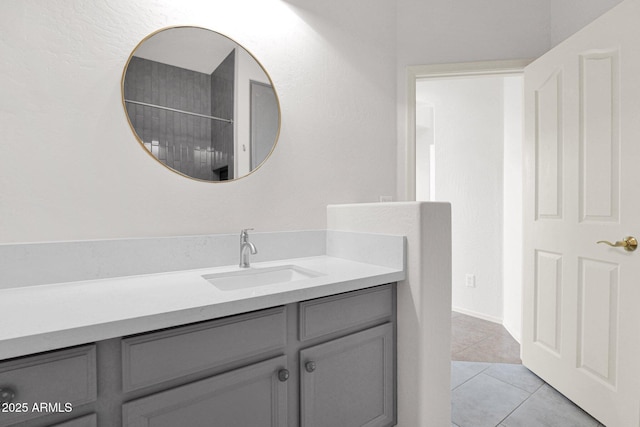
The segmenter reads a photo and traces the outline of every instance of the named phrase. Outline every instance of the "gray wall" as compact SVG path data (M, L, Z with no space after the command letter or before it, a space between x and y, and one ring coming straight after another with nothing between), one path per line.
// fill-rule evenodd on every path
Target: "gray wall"
M233 130L231 125L221 122L214 122L210 119L139 105L127 103L127 110L133 126L136 132L145 145L161 162L174 169L195 178L207 180L217 180L217 176L212 173L211 153L212 141L219 137L225 138L225 142L217 146L233 152ZM212 105L218 97L219 87L226 93L231 92L231 98L227 95L223 96L225 106L213 113L214 116L233 119L233 54L231 54L231 72L226 58L222 72L225 77L225 82L222 86L216 76L218 70L209 75L140 58L132 57L127 70L124 89L125 99L143 102L206 115L212 115ZM228 74L232 76L229 84ZM221 132L219 123L223 123Z
M235 50L233 50L217 68L211 75L211 110L213 116L228 119L234 119L234 104L235 60ZM221 162L227 164L229 179L234 178L234 133L233 124L214 120L212 123L212 146L217 152L221 152L226 155L226 161ZM214 167L214 173L218 166L217 163Z

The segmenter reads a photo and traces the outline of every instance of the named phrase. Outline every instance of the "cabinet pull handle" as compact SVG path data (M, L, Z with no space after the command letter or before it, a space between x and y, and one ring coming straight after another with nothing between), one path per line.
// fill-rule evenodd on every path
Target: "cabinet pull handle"
M315 371L316 369L316 363L312 361L310 361L305 364L305 368L307 372L311 373Z
M0 387L0 404L11 403L15 397L15 391L12 389L8 387Z
M286 382L289 378L290 374L288 370L286 369L282 369L278 371L278 379L282 382Z

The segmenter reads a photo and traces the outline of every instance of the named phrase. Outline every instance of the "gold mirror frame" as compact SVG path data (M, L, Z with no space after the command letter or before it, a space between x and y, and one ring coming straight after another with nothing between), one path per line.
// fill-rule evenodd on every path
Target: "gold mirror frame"
M190 179L202 182L213 183L231 182L250 175L260 168L272 154L278 142L281 126L281 110L278 96L270 76L266 70L254 55L234 40L223 34L206 28L194 26L171 26L156 31L150 34L138 43L129 56L123 70L121 81L121 95L123 108L133 135L144 150L148 154L155 160L171 171ZM131 94L131 85L127 87L127 73L134 58L157 63L157 67L185 68L187 73L198 73L188 68L178 66L135 56L142 46L151 39L157 36L167 37L172 30L196 32L205 32L207 37L215 38L224 46L232 46L234 69L233 97L232 101L233 109L233 116L231 120L214 116L214 111L208 114L192 111L187 111L169 106L166 102L148 103L138 100L126 99L126 88ZM235 68L239 61L235 58L242 55L254 62L264 75L266 81L248 79L251 89L247 92L252 96L253 86L268 87L272 90L271 108L267 115L278 115L276 120L272 117L267 117L271 127L266 133L269 135L274 134L272 143L266 155L260 154L265 157L254 167L250 166L254 162L252 156L256 146L251 139L251 130L245 131L243 135L245 139L244 144L238 140L238 126L235 115L239 111L237 95L238 91L235 76L239 75ZM142 127L141 123L150 119L152 123L160 122L160 117L164 117L165 126L178 115L182 116L179 120L184 124L185 116L193 117L193 119L201 122L200 128L207 126L202 124L204 120L211 123L211 128L232 125L232 134L231 138L233 151L229 149L225 152L223 148L215 145L220 141L214 141L214 130L210 131L211 146L202 148L198 145L189 146L189 143L169 142L169 137L164 138L164 142L159 139L154 140L152 135L149 141L148 133L155 133L147 127L148 132L140 131L144 134L142 138L136 128L136 120L138 129ZM212 179L204 178L194 173L190 173L186 164L189 157L194 159L193 163L199 163L199 173L208 173L209 164L212 172ZM242 156L245 170L248 162L248 172L244 173L237 171L238 165L238 154L241 145L245 154L247 149L247 142L250 152ZM233 177L221 178L222 171L226 167L227 172L232 169ZM132 116L140 118L141 110L155 110L158 113L145 112L142 120L132 119ZM252 126L254 118L250 114L244 119L248 118L244 126ZM177 163L181 165L185 163L183 170L175 167L177 154L179 152L180 159ZM227 131L222 130L217 133L225 133L227 147L229 143ZM201 141L209 142L206 136L203 136ZM253 99L245 99L244 102L252 103ZM185 135L178 137L171 135L184 141ZM198 58L202 57L201 53L196 52ZM200 133L200 135L206 135L206 131ZM164 157L162 153L163 146L165 150ZM253 106L248 105L249 112ZM267 148L262 148L263 154ZM250 139L246 140L247 133ZM212 109L213 111L213 101L211 101ZM209 97L213 100L213 94ZM234 176L240 172L240 176ZM226 56L225 61L230 58ZM264 147L268 147L265 143Z

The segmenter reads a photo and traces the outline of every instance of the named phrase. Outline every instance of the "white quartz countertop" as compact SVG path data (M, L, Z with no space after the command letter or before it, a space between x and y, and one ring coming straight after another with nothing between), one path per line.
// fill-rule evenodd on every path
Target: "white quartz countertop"
M379 285L404 279L406 273L402 270L326 256L313 257L254 263L252 269L286 265L293 265L320 273L318 277L237 290L220 290L201 276L238 270L238 266L232 266L54 284L0 290L0 311L4 320L0 332L0 360L50 350L231 315Z

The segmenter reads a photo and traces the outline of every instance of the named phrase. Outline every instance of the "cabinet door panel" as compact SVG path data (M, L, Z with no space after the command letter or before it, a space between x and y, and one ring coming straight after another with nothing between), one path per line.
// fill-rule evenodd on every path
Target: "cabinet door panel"
M228 427L287 427L287 383L278 380L278 371L286 368L286 356L281 356L263 362L163 392L127 403L123 407L123 422L125 427L174 427L178 426L199 427L221 426Z
M395 374L394 333L392 324L386 324L316 346L305 349L300 352L301 398L301 415L303 427L386 427L395 424Z

